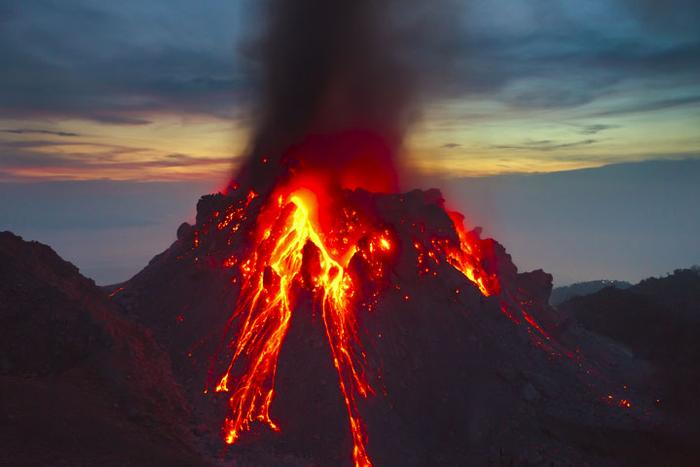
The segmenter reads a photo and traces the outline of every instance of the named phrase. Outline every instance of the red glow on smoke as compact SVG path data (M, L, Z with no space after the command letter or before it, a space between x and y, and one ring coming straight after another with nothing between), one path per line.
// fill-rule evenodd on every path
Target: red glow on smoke
M375 191L396 190L396 174L388 147L369 133L355 131L333 136L312 136L288 152L282 160L286 169L271 191L262 198L253 190L221 212L214 212L209 225L232 237L244 225L253 232L246 255L224 258L223 268L237 268L238 274L231 282L241 284L241 289L229 322L234 337L227 344L229 352L227 369L212 379L215 392L228 393L230 411L224 422L223 432L226 443L233 444L257 422L266 425L273 431L284 430L269 411L275 396L275 379L280 352L301 290L311 293L315 306L320 310L324 329L346 409L353 443L353 459L356 466L372 465L367 449L367 435L357 402L374 394L366 357L359 338L358 317L360 313L373 310L382 291L391 289L390 274L398 249L408 247L371 213L349 202L341 190L359 188ZM476 286L485 297L501 296L502 311L517 323L515 304L503 300L494 241L480 238L478 231L466 230L461 214L446 211L454 229L452 236L415 239L412 245L416 253L418 275L437 277L438 265L450 265ZM544 331L530 316L520 313L530 325L543 335ZM410 291L401 291L400 296L405 303L412 300ZM248 223L248 211L255 213L254 226ZM195 234L194 246L199 247L203 237ZM367 289L373 290L371 298L363 295ZM252 212L251 204L255 199L258 203Z
M394 151L382 137L371 131L356 129L330 135L308 135L303 142L291 148L286 154L284 163L292 167L290 173L294 178L302 174L313 179L316 185L321 184L349 189L361 188L373 192L395 192L398 188L398 180L394 162Z

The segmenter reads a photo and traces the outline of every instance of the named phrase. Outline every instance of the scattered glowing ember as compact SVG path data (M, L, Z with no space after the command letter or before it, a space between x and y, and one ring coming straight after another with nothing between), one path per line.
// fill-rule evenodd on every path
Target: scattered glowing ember
M620 408L625 409L630 409L632 406L632 402L628 399L623 398L621 399L617 399L611 394L609 394L605 400L609 405L616 405Z
M347 266L352 256L358 253L371 261L391 250L391 242L384 233L372 236L366 246L350 245L346 236L340 241L346 246L345 250L332 255L326 245L326 241L315 225L312 198L308 193L301 192L293 194L270 208L274 211L272 224L261 229L258 246L242 264L241 271L245 280L234 316L242 318L243 324L235 341L235 348L228 370L221 378L215 390L219 392L231 392L230 405L232 413L225 421L225 441L231 445L255 421L263 422L276 431L280 429L270 416L269 408L274 396L274 382L279 352L288 327L294 306L292 292L293 285L299 284L313 291L321 305L322 317L348 414L354 446L353 457L356 465L371 465L365 446L366 442L363 426L355 402L356 395L366 397L373 392L364 375L364 357L359 347L352 303L355 292L353 281L347 271ZM244 357L250 360L244 373L234 381L230 380L232 372Z
M108 295L108 298L112 298L124 290L124 287L120 287L116 289Z
M372 466L367 450L367 437L357 403L357 397L366 398L374 393L365 370L366 360L358 334L357 314L361 309L372 311L378 302L378 291L363 297L361 291L368 281L377 290L387 286L388 273L398 245L390 229L368 220L351 207L333 205L334 199L317 199L318 192L297 188L285 193L280 190L267 198L258 214L250 250L244 258L228 257L222 261L225 268L237 267L242 287L229 324L236 334L229 344L232 352L226 371L216 380L215 392L229 393L230 412L223 425L225 443L232 444L257 421L278 432L281 428L270 416L270 407L275 395L275 378L280 351L296 306L298 290L310 290L315 304L319 306L325 331L347 412L353 444L353 459L356 466ZM501 295L501 285L495 269L496 262L493 241L480 239L478 232L466 231L460 214L448 213L458 238L413 239L419 275L437 276L437 265L446 263L451 265L477 286L484 296ZM246 211L256 194L251 190L247 197L223 211L213 213L211 224L234 235L246 218ZM525 320L542 334L546 335L533 319L522 310ZM517 322L506 303L502 301L503 312ZM355 270L358 262L365 265L360 278ZM399 292L405 302L412 300L410 293ZM199 246L200 237L195 235L195 247ZM422 233L424 226L414 225Z

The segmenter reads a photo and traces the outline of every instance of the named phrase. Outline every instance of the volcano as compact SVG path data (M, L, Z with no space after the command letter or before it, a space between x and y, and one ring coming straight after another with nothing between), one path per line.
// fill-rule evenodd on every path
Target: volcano
M42 347L3 327L12 397L24 401L21 376L48 368L37 398L45 402L54 382L78 388L86 395L74 406L108 420L102 432L114 433L115 448L137 452L130 456L100 452L73 465L419 466L607 465L680 464L689 460L682 429L660 409L651 370L626 349L567 320L548 305L553 278L543 271L519 272L504 247L451 208L438 189L402 192L398 157L415 104L410 87L414 77L406 66L413 54L397 53L390 45L414 43L392 34L390 1L269 0L269 31L257 50L262 55L262 89L248 153L231 182L219 192L199 199L195 224L181 224L176 241L133 278L108 290L109 296L40 246L26 244L13 236L0 237L0 253L7 264L0 282L0 319L22 324L26 316L39 317L32 329L37 340L72 332L75 338ZM109 412L100 394L130 401L130 410L115 402ZM88 389L80 383L83 373L103 375ZM142 437L152 437L158 455L150 456ZM47 357L54 347L62 351L55 359Z
M177 241L136 276L111 292L128 317L151 329L172 358L174 373L199 419L196 430L205 449L244 465L526 465L552 462L556 465L619 465L624 458L632 465L668 456L659 427L668 426L656 404L648 368L622 348L562 319L548 304L552 277L541 270L520 273L502 246L465 225L462 215L449 210L439 190L380 193L365 189L357 171L348 187L343 170L328 171L301 156L315 151L317 145L288 152L271 167L270 181L259 191L247 180L232 182L224 192L205 196L198 202L196 224L179 226ZM368 166L375 173L368 179L374 188L381 170ZM641 449L633 444L654 439Z

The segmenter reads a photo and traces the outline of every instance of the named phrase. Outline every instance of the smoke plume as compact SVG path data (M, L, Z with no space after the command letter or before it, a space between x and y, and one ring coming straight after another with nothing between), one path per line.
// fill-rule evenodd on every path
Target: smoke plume
M256 42L254 59L257 63L257 97L254 111L255 121L248 157L239 176L260 187L275 179L275 170L287 166L286 161L292 148L308 144L324 153L321 157L326 165L344 166L359 153L374 152L372 164L392 167L406 129L417 113L418 60L415 46L425 30L437 23L419 2L410 0L267 0L261 10L263 22L262 35ZM335 138L336 143L330 144L328 138Z

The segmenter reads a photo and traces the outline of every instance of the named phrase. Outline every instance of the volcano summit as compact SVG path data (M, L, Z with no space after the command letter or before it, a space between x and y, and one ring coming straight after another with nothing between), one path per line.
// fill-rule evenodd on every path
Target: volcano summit
M172 356L175 371L204 427L202 435L208 446L230 444L222 455L259 465L287 458L315 465L494 465L549 460L561 465L613 465L621 453L633 459L637 452L620 441L627 437L642 439L664 423L647 391L640 391L648 371L621 349L561 320L548 304L552 277L542 271L519 273L502 246L463 227L461 217L446 210L438 190L382 195L361 190L338 190L324 200L308 188L282 185L266 198L240 189L201 198L196 226L181 225L177 242L118 290L113 297L134 318L153 330ZM592 433L606 433L595 438L596 452L587 449Z

